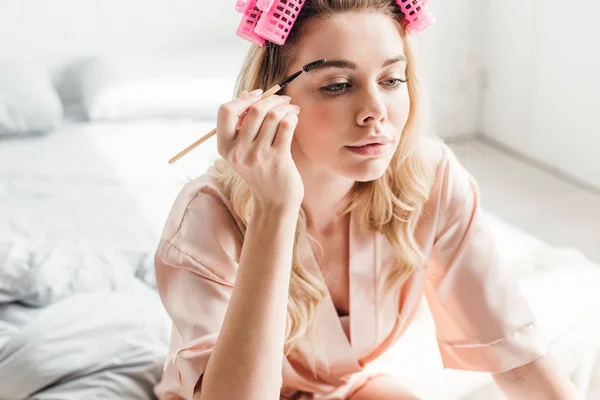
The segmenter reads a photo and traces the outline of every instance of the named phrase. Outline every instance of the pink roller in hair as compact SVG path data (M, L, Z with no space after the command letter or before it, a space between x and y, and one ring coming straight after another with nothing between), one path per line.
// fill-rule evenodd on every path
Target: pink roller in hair
M268 11L272 4L274 0L257 0L257 4L256 5L260 10L264 11Z
M405 16L405 19L408 23L407 30L412 33L421 32L432 24L435 20L434 16L427 7L428 0L396 0L396 2Z
M237 0L235 9L244 15L236 33L240 37L262 47L266 40L282 46L286 41L301 10L307 0ZM427 7L428 0L394 0L405 16L408 33L420 32L430 26L436 19Z
M306 0L258 0L263 8L263 14L260 18L256 28L255 33L268 40L278 45L284 44Z
M276 44L280 45L284 44L298 16L300 11L306 0L238 0L235 7L236 10L244 15L236 33L240 37L260 46L264 45L266 39Z
M241 12L243 16L236 32L237 36L249 41L259 46L263 46L266 40L254 31L263 12L256 7L257 0L237 0L235 7L236 11Z

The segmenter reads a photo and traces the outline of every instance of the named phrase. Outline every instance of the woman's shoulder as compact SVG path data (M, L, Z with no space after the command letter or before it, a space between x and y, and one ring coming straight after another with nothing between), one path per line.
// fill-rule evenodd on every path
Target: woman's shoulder
M206 173L188 182L184 185L175 199L164 226L161 239L173 242L177 236L182 236L184 228L191 224L194 228L209 232L226 228L237 230L237 222L229 199L222 187L211 173Z
M165 223L156 255L166 265L187 269L216 281L229 284L234 281L243 242L243 225L234 215L233 209L227 195L213 175L209 172L188 182L182 187L173 204Z
M433 186L432 189L440 189L447 186L452 183L465 182L473 179L460 162L453 151L441 138L435 137L426 137L421 142L422 152L428 164L434 172Z
M445 167L450 159L450 158L454 156L452 151L445 142L441 138L433 136L427 136L420 141L421 151L429 167L434 171L437 176L441 169Z
M457 208L464 207L468 207L473 195L473 189L478 190L476 181L460 162L452 150L442 139L434 138L426 139L423 143L425 156L433 170L433 175L428 199L426 207L430 212L435 212L445 214L458 211Z
M235 217L226 194L212 175L206 174L187 182L176 197L166 221L155 256L155 268L161 271L163 279L172 268L188 270L213 281L232 286L235 278L243 241L242 228Z

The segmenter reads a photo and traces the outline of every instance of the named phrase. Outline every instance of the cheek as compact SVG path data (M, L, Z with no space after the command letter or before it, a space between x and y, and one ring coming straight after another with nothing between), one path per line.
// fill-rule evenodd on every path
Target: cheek
M335 137L335 133L339 131L342 123L339 119L339 113L326 106L318 106L320 107L301 108L298 125L296 131L296 139L304 150L313 152L326 151L333 145L341 139Z
M325 104L319 103L322 105L316 106L312 106L306 110L302 109L301 112L304 111L303 116L304 121L306 125L313 127L325 127L329 128L335 124L335 118L338 113L334 109L330 107Z

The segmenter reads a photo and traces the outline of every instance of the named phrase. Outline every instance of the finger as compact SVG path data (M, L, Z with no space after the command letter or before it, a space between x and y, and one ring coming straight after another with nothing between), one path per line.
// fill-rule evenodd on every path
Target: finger
M298 121L298 113L288 113L281 121L273 142L273 148L275 148L284 151L284 150L291 151L291 145Z
M254 146L265 146L270 148L272 145L276 134L279 128L280 123L288 113L298 113L299 111L297 106L286 103L275 107L268 112L253 143Z
M284 104L289 104L291 98L287 96L283 96L273 95L251 105L240 127L238 136L236 139L245 144L249 144L256 138L265 119L270 110L277 106Z
M238 124L240 116L254 103L260 100L260 93L257 95L253 95L244 90L237 99L231 101L223 104L219 108L217 118L218 135L227 140L234 140L236 133L235 129Z

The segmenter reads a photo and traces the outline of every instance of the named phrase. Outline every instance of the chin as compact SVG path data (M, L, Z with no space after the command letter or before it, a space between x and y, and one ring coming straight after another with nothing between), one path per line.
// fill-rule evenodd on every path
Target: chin
M389 165L389 160L383 160L379 159L375 160L366 161L357 165L355 165L347 169L343 175L352 180L359 182L366 182L373 181L378 179L384 175Z

